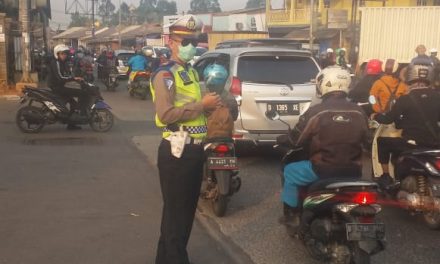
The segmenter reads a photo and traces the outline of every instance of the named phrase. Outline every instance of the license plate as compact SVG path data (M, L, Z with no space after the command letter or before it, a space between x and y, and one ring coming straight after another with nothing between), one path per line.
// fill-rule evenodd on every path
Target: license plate
M213 170L233 170L238 169L237 162L237 158L235 157L208 157L207 161L207 165L208 169Z
M111 81L114 82L115 80L114 76L113 78L112 76Z
M273 111L273 110L277 111L279 115L298 115L300 114L299 103L268 103L267 106L267 110L269 111Z
M384 239L385 235L385 225L380 223L378 224L376 223L372 224L350 223L346 223L347 240L355 241L368 240L380 240Z

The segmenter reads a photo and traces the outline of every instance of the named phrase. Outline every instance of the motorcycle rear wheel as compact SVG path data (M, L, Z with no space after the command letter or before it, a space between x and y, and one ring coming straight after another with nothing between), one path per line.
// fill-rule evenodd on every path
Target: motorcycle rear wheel
M223 217L225 214L227 209L228 197L225 195L220 194L218 193L217 197L211 201L212 207L214 214L218 217Z
M19 129L24 133L38 133L41 131L45 124L44 120L44 116L40 108L33 106L29 106L29 105L23 107L19 109L16 115L16 123ZM30 118L30 114L31 115L37 119L41 119L41 121L37 120L31 121ZM25 116L28 115L28 117Z
M423 217L424 221L430 229L436 230L440 229L440 212L432 211L424 211L423 213ZM427 193L431 198L432 196L432 191L431 187L428 187L427 189L428 193Z
M356 245L353 250L352 258L351 260L351 264L369 264L371 263L371 259L369 254L363 250L357 245Z
M95 109L91 114L91 118L89 124L92 129L97 132L105 132L109 131L112 127L114 123L114 117L110 110L106 109Z

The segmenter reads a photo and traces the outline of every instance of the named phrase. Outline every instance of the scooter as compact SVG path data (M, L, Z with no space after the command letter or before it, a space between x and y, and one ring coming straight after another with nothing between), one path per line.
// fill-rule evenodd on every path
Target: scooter
M150 84L150 79L151 71L147 70L145 71L138 71L130 74L129 80L130 80L128 87L128 90L131 97L139 96L138 97L143 100L146 100L150 92L149 90Z
M204 146L206 157L204 180L204 187L201 193L201 198L204 199L211 200L211 203L214 214L219 217L225 216L229 199L234 193L238 192L241 186L241 179L237 176L238 172L238 168L237 159L235 153L235 145L232 138L218 138L216 139L209 139Z
M392 158L389 165L390 169L390 175L395 178L395 183L390 188L385 190L386 194L397 200L399 206L407 210L413 214L421 214L426 225L432 229L440 229L440 149L414 149L416 150L407 151L397 156ZM377 138L381 136L395 136L399 134L399 131L393 131L393 126L380 125L376 132L373 145L372 158L373 172L375 177L382 175L382 169L377 157Z
M90 83L82 82L81 89L88 89L90 92L89 104L87 113L81 115L75 111L71 111L67 106L68 102L48 89L38 89L30 87L25 87L20 102L22 106L18 111L16 115L16 123L19 129L24 133L39 133L46 124L53 124L58 122L66 124L89 124L92 129L97 132L106 132L110 130L114 122L114 117L110 110L111 108L102 98L99 94L97 87Z
M378 185L371 181L361 180L353 174L353 178L322 179L306 187L301 190L301 197L306 197L302 201L302 209L299 228L293 231L291 227L287 227L288 234L301 240L312 257L320 261L332 263L370 263L371 256L385 249L385 225L376 220L376 215L381 212L381 207L377 202L378 192ZM282 164L283 169L288 163L304 159L304 154L301 148L297 149L290 149L276 144L274 149L285 149ZM276 111L266 112L267 117L272 120L279 120L288 126L288 131L291 131L290 125L281 119Z

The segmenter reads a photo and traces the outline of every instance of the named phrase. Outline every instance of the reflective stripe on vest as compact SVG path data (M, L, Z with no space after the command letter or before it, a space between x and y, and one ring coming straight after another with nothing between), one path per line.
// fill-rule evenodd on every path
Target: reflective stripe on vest
M175 94L174 103L173 103L175 107L181 107L188 103L198 102L202 100L201 91L198 81L198 77L196 72L194 69L190 68L187 70L182 66L176 63L168 69L164 68L167 70L173 75L174 79L174 83L176 90ZM206 117L202 112L197 118L187 121L177 123L178 126L184 126L184 128L191 128L187 129L191 137L199 139L205 138L207 129L206 126ZM156 113L155 118L156 126L163 129L162 137L167 138L172 132L166 128L166 124L162 123ZM192 83L185 85L182 79L178 73L182 71L187 71L189 77ZM153 85L153 77L150 80L150 88L153 100L155 102L155 93Z

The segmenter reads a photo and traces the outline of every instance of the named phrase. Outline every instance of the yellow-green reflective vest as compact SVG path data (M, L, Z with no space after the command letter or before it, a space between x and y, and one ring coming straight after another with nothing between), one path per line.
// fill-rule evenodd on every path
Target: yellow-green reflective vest
M174 105L176 107L180 107L188 103L197 102L201 101L202 96L197 73L191 66L187 71L183 66L176 63L161 68L168 71L174 76L174 83L176 90ZM202 113L196 118L192 120L180 122L176 123L180 128L181 124L189 133L192 138L201 139L206 137L207 128L205 115ZM167 138L172 132L166 128L167 125L162 122L156 113L155 118L156 126L163 129L162 137ZM191 83L185 85L183 80L179 73L183 71L187 73ZM150 84L150 88L153 100L153 103L155 100L155 89L153 86L153 80L154 76L151 77ZM159 72L162 69L158 69Z

